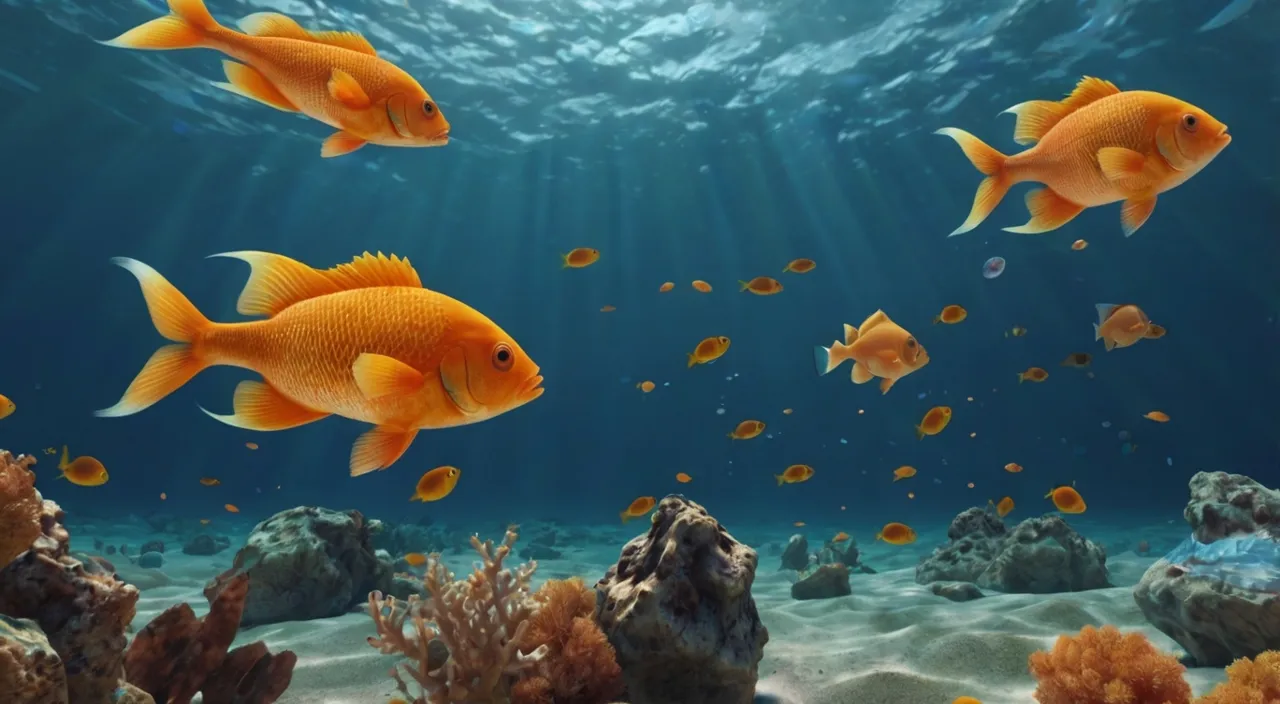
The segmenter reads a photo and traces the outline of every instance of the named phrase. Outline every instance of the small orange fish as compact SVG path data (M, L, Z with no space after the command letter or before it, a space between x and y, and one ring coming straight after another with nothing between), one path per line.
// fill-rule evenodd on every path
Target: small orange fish
M711 285L704 281L700 280L694 280L691 285L696 290L702 293L710 293L712 289Z
M1091 354L1087 353L1073 353L1064 359L1060 366L1068 367L1081 368L1087 367L1091 364L1092 358Z
M1085 249L1088 245L1087 241L1083 239L1078 239L1072 243L1071 248L1076 251L1080 251Z
M912 492L908 492L907 496L909 499L913 499L917 496Z
M1145 414L1144 417L1155 422L1164 423L1168 422L1171 418L1165 413L1157 410L1155 411L1151 411Z
M952 235L970 231L986 218L1014 184L1033 180L1047 187L1029 192L1025 199L1032 216L1025 225L1004 230L1025 235L1057 230L1087 208L1122 201L1121 220L1125 237L1134 234L1153 213L1158 195L1185 182L1211 162L1231 141L1227 126L1196 106L1164 94L1147 91L1121 91L1112 82L1085 76L1070 95L1061 101L1032 100L1007 109L1018 117L1013 134L1016 143L1036 145L1018 154L1006 156L962 129L946 128L936 131L955 140L975 167L987 177L981 182L968 218Z
M416 486L415 492L410 501L417 501L428 502L440 500L449 495L455 488L460 478L460 470L451 466L443 466L430 470L423 474Z
M210 519L200 519L200 523L203 525L208 525L211 523Z
M1163 326L1152 323L1150 325L1146 335L1146 339L1158 339L1164 337L1167 331Z
M1004 334L1005 337L1021 337L1026 335L1027 331L1026 327L1019 326L1015 326Z
M220 480L215 478L203 477L199 481L203 486L210 487L217 486L221 484Z
M736 428L728 434L729 438L737 440L746 440L754 438L760 435L765 429L765 423L757 420L745 420L738 424Z
M1163 333L1154 336L1151 331L1152 324L1144 311L1134 304L1096 304L1099 322L1094 324L1095 340L1102 340L1107 351L1120 347L1128 347L1145 338L1162 337Z
M656 387L655 383L651 381L647 380L636 384L636 388L647 394L653 391Z
M814 350L815 367L819 376L828 374L846 360L854 360L850 379L857 385L877 377L881 378L880 389L883 395L900 379L928 364L929 356L924 347L907 331L895 323L881 310L877 310L858 327L844 324L844 341L835 340L830 347L816 346Z
M814 475L814 470L809 465L797 464L789 466L782 474L775 475L778 486L785 484L792 484L806 481Z
M52 447L48 447L43 450L44 454L53 455L58 453L57 449Z
M651 496L643 496L634 500L625 510L620 513L621 520L623 524L627 523L630 519L643 516L650 512L656 504L655 498Z
M960 696L953 700L952 704L983 704L980 700L970 696Z
M794 528L795 527L803 527L807 524L803 521L797 521L793 523Z
M739 280L740 288L740 292L750 292L754 294L763 296L772 295L779 293L783 290L783 285L774 278L765 276L758 276L749 281Z
M1023 471L1023 467L1019 464L1011 462L1004 466L1005 471L1012 473L1019 473Z
M1063 513L1074 514L1085 513L1086 505L1082 497L1074 487L1074 486L1063 486L1052 489L1044 498L1051 498L1056 508Z
M730 338L723 336L706 338L698 344L693 352L687 355L687 367L691 368L697 365L711 363L718 359L726 352L730 345Z
M674 289L675 284L669 281L662 284L659 289L660 292L668 292Z
M212 85L286 112L300 113L340 130L325 140L321 156L330 157L350 153L368 143L397 147L430 147L448 144L450 125L428 93L409 74L384 59L364 37L354 32L310 31L284 15L266 12L252 14L239 21L240 32L218 24L201 0L169 0L170 15L145 23L105 43L109 46L148 50L203 48L215 50L244 62L223 61L227 82Z
M947 406L936 406L928 411L919 425L915 426L916 434L918 439L922 439L927 435L936 435L942 431L950 422L952 415L952 409Z
M851 536L843 531L839 531L831 540L832 543L837 543L844 542L849 540Z
M793 409L789 408L784 408L782 412L785 415L790 415L793 413Z
M1024 371L1017 374L1020 383L1027 381L1038 383L1045 381L1049 376L1047 371L1042 368L1036 367L1031 367Z
M159 496L162 501L167 499L167 495L165 492L161 492Z
M682 472L676 473L676 480L680 483L690 483L693 479L689 474Z
M567 253L562 254L562 268L585 268L597 262L600 257L600 253L598 249L581 247L583 248L576 248Z
M600 312L607 313L616 311L616 307L612 305L604 305L600 310Z
M16 409L16 404L6 396L0 394L0 419L8 418Z
M917 470L913 467L904 465L898 468L893 471L894 478L893 481L895 482L916 476Z
M967 310L958 305L948 305L937 315L933 319L934 324L942 323L951 324L955 324L961 322L967 318Z
M254 442L246 442L245 445L249 450L259 450L259 445Z
M239 507L229 503L224 505L225 510L232 513L239 513Z
M78 486L89 487L101 486L109 480L108 472L101 462L92 456L81 456L72 461L69 457L68 447L64 445L62 451L61 459L57 467L61 472L60 478L66 479L71 483Z
M874 539L883 541L891 545L899 546L909 544L915 542L917 536L915 531L907 525L896 522L887 523L876 535Z
M804 258L793 259L784 269L782 273L794 273L801 274L810 272L816 268L816 264L815 260Z
M972 482L970 482L966 484L967 488L971 489L975 488L975 484Z
M1006 496L999 501L995 508L998 516L1002 518L1006 516L1014 510L1015 504L1011 497Z
M413 567L419 567L427 563L427 556L421 553L413 552L412 553L408 553L403 556L404 561Z

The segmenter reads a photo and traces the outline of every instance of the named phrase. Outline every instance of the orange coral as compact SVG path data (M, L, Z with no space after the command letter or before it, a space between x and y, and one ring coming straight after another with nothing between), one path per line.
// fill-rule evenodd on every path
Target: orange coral
M1246 658L1238 659L1226 669L1228 680L1220 684L1213 690L1196 701L1196 704L1269 704L1280 700L1280 651L1265 651L1252 660Z
M1192 691L1181 675L1186 669L1171 655L1158 651L1141 633L1122 634L1112 625L1098 629L1087 626L1076 636L1061 635L1051 651L1038 651L1029 657L1029 668L1039 682L1034 697L1041 704L1190 704Z
M0 450L0 568L4 567L19 555L28 550L32 544L42 533L40 522L42 502L34 487L35 475L29 468L37 462L34 457L22 455L15 458L8 451Z
M548 580L533 597L538 606L529 620L520 649L527 651L545 646L547 654L539 663L536 673L523 679L512 691L513 704L599 704L612 701L622 692L623 687L620 670L612 647L594 619L595 595L579 578L567 580Z

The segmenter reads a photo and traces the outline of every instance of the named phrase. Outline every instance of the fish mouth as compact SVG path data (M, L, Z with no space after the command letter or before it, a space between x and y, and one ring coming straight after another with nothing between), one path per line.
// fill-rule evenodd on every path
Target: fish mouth
M541 385L545 378L537 373L524 382L517 392L517 397L522 404L530 402L540 397L546 391Z

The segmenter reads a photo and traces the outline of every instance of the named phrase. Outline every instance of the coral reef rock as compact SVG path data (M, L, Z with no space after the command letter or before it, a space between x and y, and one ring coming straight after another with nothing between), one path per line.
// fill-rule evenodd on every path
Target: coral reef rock
M1280 527L1280 493L1242 475L1199 472L1190 479L1190 500L1184 512L1193 535L1147 569L1133 592L1136 603L1151 624L1180 644L1199 666L1225 666L1237 658L1254 657L1267 650L1280 650Z
M4 701L8 704L68 704L67 685L64 669L60 658L36 623L25 619L12 619L0 614L0 692L4 693Z
M929 586L932 593L954 602L964 602L981 598L985 596L976 585L970 582L933 582Z
M791 595L794 599L801 600L823 599L849 595L852 591L849 582L850 570L846 565L839 563L821 564L807 573L802 572L798 581L791 585Z
M393 581L392 563L377 558L372 544L370 529L359 511L342 512L316 507L297 507L278 513L257 525L236 557L233 571L245 571L249 576L251 586L240 623L244 626L338 616L365 602L370 591L390 591Z
M41 497L34 488L35 474L29 468L37 462L34 457L22 455L15 458L9 451L0 450L0 567L4 567L20 554L26 551L41 533L40 518L42 507Z
M937 548L916 567L916 582L922 584L943 581L973 582L980 587L1010 593L1050 593L1080 591L1110 586L1106 569L1106 553L1103 548L1080 535L1056 514L1026 519L1009 531L991 509L969 508L954 518L947 532L950 542Z
M223 536L211 536L207 534L202 534L194 537L185 543L182 550L184 554L200 556L211 556L229 548L230 540Z
M794 534L789 540L782 552L780 570L802 570L808 567L809 563L808 541L804 535Z
M735 539L701 506L675 494L662 500L654 513L648 533L626 543L617 562L596 585L596 620L615 649L631 704L749 704L752 700L768 631L761 622L751 592L758 560L755 551Z

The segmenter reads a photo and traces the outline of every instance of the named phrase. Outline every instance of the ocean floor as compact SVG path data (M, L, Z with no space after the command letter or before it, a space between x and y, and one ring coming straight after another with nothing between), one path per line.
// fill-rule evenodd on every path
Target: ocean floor
M1097 526L1081 527L1082 534L1107 546L1112 588L1050 595L1006 595L988 591L985 598L955 604L914 583L914 564L945 539L945 525L921 531L917 543L902 548L861 540L862 562L879 573L852 575L852 596L799 602L789 596L794 573L778 570L780 548L793 531L753 529L729 532L758 551L761 559L752 593L770 637L761 666L757 701L781 704L948 704L961 695L975 696L985 704L1033 704L1034 683L1025 666L1031 652L1050 647L1058 634L1075 632L1086 625L1114 624L1124 631L1141 631L1163 650L1181 654L1175 643L1147 624L1134 602L1130 590L1153 560L1183 537L1183 524L1109 530ZM382 704L395 692L387 673L398 658L379 654L365 642L374 632L368 616L361 612L330 618L241 629L235 645L262 639L274 653L287 648L299 655L293 682L280 704ZM245 524L241 534L228 534L233 547L210 557L183 555L178 536L156 536L140 519L121 524L79 524L69 516L73 550L98 554L93 541L136 546L152 538L170 539L162 570L142 570L117 555L109 556L121 577L142 589L134 631L171 606L186 600L200 616L208 610L201 591L208 580L228 568L252 526ZM591 526L591 545L564 548L562 559L539 561L537 580L578 576L592 584L615 562L622 545L640 531L636 526ZM1221 669L1191 669L1186 676L1198 696L1224 677ZM1150 536L1154 554L1145 557L1119 548L1134 535ZM468 570L475 558L472 552L444 556L448 566L459 573ZM806 527L811 545L834 533Z

